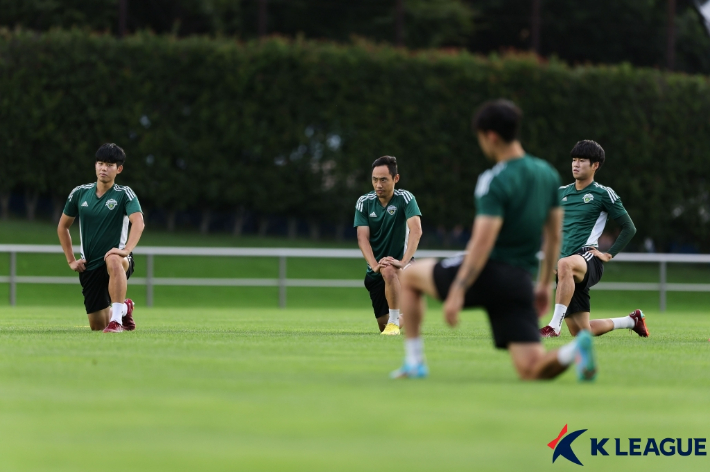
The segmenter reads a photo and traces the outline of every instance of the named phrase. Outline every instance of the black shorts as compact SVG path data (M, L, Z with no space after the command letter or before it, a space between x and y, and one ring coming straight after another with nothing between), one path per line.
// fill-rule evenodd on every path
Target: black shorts
M532 275L524 269L497 261L489 260L476 281L468 290L465 295L464 307L482 307L487 311L495 346L500 349L506 349L510 343L540 342L538 318L534 305ZM441 300L445 299L462 263L464 255L440 261L435 265L433 273L434 282Z
M78 274L82 288L82 293L84 297L84 302L87 314L94 313L104 309L111 305L111 300L108 289L109 281L109 276L106 265L104 264L97 268L92 270L87 270ZM134 271L134 259L132 253L128 255L129 267L126 273L128 279Z
M376 318L389 314L389 308L385 294L385 283L384 279L381 275L374 277L366 275L364 280L364 284L370 295L373 309Z
M567 314L572 314L582 312L590 312L590 288L597 284L601 280L604 269L604 263L589 251L594 248L584 248L574 254L580 255L585 259L587 266L587 270L584 279L579 283L575 283L575 290L569 306L567 310Z

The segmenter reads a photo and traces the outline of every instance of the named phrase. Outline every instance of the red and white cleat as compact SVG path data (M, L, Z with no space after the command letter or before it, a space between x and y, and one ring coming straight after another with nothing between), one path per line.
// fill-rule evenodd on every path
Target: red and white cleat
M645 316L641 310L637 309L628 315L635 321L635 326L631 329L635 332L641 337L649 337L650 334L646 325L645 320Z
M124 330L123 326L117 322L115 321L110 321L110 322L107 327L102 331L105 333L114 333L123 332Z
M134 302L130 299L126 299L123 303L127 305L127 310L126 314L122 318L122 322L123 330L128 331L135 330L136 326L135 322L132 315L134 308Z
M545 338L558 337L560 336L560 334L556 332L553 328L548 325L540 329L540 333L541 337Z

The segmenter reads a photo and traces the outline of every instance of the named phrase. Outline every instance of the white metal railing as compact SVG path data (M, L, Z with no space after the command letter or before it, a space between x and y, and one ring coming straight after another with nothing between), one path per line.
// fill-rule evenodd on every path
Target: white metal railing
M279 306L283 308L286 304L286 287L363 287L363 279L290 279L286 277L287 261L288 257L313 258L350 258L359 259L363 257L358 249L309 249L287 248L219 248L197 247L162 247L140 246L134 250L134 255L146 255L146 277L131 277L130 281L132 285L146 285L146 305L153 306L153 287L158 286L220 286L279 287ZM275 279L263 278L168 278L154 276L154 256L175 256L240 257L275 257L279 259L279 277ZM594 286L595 290L648 291L659 291L659 310L666 311L666 295L668 291L693 292L710 292L710 284L683 284L667 282L667 263L693 263L710 264L710 255L656 254L623 253L614 258L614 262L642 262L659 264L659 283L602 282ZM17 276L17 253L39 253L52 254L63 253L59 245L40 245L0 244L0 253L9 253L10 259L9 276L0 276L0 283L9 283L9 305L16 305L16 284L78 284L78 276L53 277L41 276ZM421 250L416 253L417 258L440 257L452 257L461 251Z

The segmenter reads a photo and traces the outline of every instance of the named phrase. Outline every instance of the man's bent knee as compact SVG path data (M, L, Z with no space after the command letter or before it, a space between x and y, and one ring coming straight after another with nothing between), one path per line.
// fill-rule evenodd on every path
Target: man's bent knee
M577 254L559 260L557 265L558 275L558 279L571 277L576 278L583 278L586 271L586 263L583 257Z
M118 272L122 271L125 273L128 269L129 263L127 258L116 255L110 255L106 260L107 271L111 274L113 272Z
M397 278L398 278L399 274L398 275L399 270L396 268L392 266L388 266L381 269L381 273L385 281L386 282L390 282Z
M97 312L91 313L87 315L89 323L90 328L92 331L96 331L103 330L107 326L110 319L110 306L104 309Z
M400 274L400 282L403 288L411 289L426 293L430 295L438 297L434 288L433 275L433 269L437 262L435 259L426 259L417 262L409 267Z

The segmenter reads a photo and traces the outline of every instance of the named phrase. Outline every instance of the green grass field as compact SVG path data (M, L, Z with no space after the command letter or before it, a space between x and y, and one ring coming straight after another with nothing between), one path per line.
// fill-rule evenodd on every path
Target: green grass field
M512 471L575 470L578 466L561 459L551 465L552 451L546 446L567 423L570 431L589 429L572 446L587 470L662 471L707 471L709 457L590 457L589 437L708 438L710 322L706 312L647 314L652 337L644 340L623 329L595 340L600 370L596 383L579 384L571 370L553 382L525 383L517 380L506 353L493 350L483 313L467 312L458 331L442 325L439 310L431 312L426 324L426 348L432 376L424 381L390 381L386 375L402 361L402 339L378 336L368 310L264 309L136 309L137 331L115 335L90 332L81 308L0 308L0 469L4 471L324 471L382 471L467 470ZM566 332L563 338L545 342L555 347L570 339Z
M593 318L621 316L640 306L647 313L652 337L644 340L624 329L595 339L600 371L595 384L579 384L571 370L552 382L526 383L517 380L506 352L493 350L485 317L480 311L466 312L460 329L452 330L442 324L439 303L431 302L424 334L431 377L423 381L390 381L386 374L402 363L403 339L379 337L365 289L288 289L288 310L278 310L276 288L155 287L155 307L146 309L144 287L129 285L129 296L137 301L135 332L112 335L89 332L78 285L19 285L17 307L8 307L7 284L0 284L0 471L297 471L460 471L464 470L513 471L576 470L579 466L560 459L552 465L552 450L546 446L567 423L570 431L589 429L572 446L587 470L624 471L707 471L709 457L591 457L589 437L612 438L607 449L613 454L613 438L708 438L710 429L710 342L709 293L668 293L668 312L658 313L658 294L651 292L592 292ZM277 260L266 258L194 258L156 257L156 277L277 277ZM143 245L355 247L354 242L336 243L147 232ZM288 278L363 278L364 264L358 260L325 260L289 259ZM12 221L0 223L0 243L56 244L53 224ZM18 255L19 275L71 275L60 255ZM604 281L657 281L658 274L655 264L607 264ZM671 264L668 269L670 282L710 282L709 267ZM571 340L567 331L562 338L544 341L549 348ZM8 273L8 259L0 254L0 276ZM145 275L145 262L138 256L136 276Z

